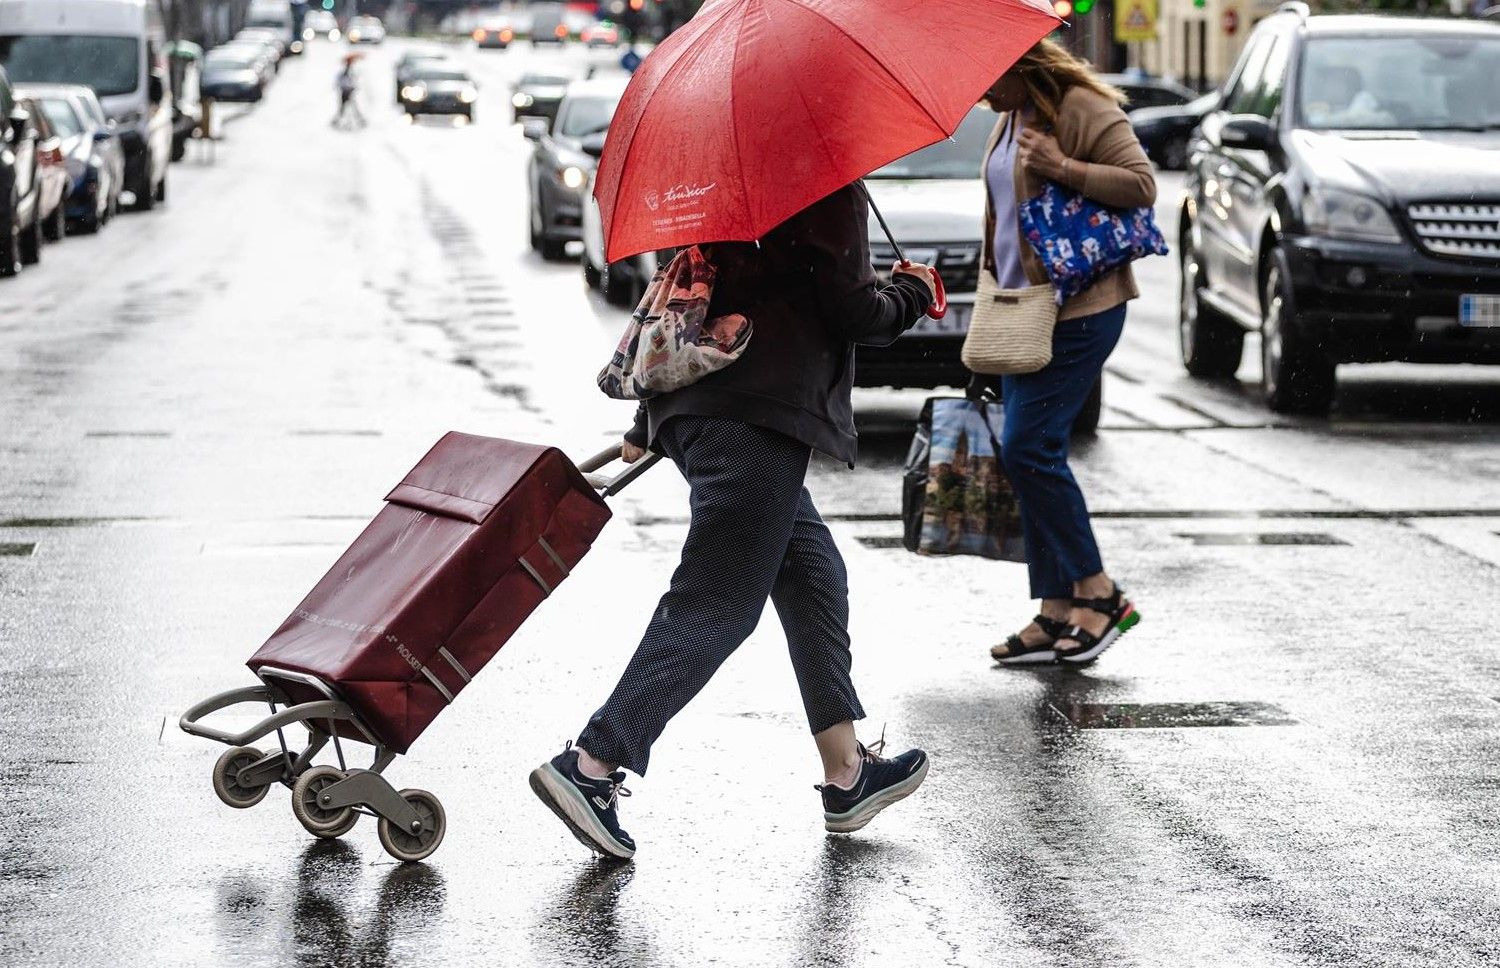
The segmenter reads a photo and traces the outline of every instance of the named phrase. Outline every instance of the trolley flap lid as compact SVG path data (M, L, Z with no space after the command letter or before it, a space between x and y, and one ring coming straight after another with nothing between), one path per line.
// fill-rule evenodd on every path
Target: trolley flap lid
M543 446L450 431L440 439L427 454L385 498L387 502L481 525L495 507L536 464L556 449Z

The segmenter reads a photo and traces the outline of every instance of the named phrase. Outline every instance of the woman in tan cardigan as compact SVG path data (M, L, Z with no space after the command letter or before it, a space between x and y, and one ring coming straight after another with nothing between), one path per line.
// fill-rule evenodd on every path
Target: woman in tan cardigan
M1092 662L1140 617L1103 567L1082 493L1067 463L1070 429L1120 337L1128 301L1139 295L1129 265L1106 275L1062 304L1054 334L1052 362L1037 373L1003 377L1004 414L1002 460L1019 497L1032 596L1042 601L1035 621L990 651L1002 665ZM1110 207L1129 208L1152 205L1157 194L1151 166L1121 108L1122 94L1098 80L1088 65L1046 39L1021 58L985 95L985 103L1002 115L989 144L984 171L988 197L983 265L1005 290L1046 283L1046 271L1020 232L1017 201L1036 197L1049 179Z

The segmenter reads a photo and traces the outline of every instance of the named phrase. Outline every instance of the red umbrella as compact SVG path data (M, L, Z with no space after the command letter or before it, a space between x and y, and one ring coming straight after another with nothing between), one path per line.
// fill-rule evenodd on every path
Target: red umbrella
M640 252L709 241L753 241L808 205L895 159L950 136L984 91L1026 51L1060 24L1047 0L709 0L696 17L656 48L635 73L617 109L595 181L608 260L615 261Z

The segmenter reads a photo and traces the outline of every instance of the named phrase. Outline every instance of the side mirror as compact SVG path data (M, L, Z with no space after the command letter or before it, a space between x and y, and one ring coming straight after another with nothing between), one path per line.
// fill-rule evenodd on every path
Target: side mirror
M602 156L606 139L606 133L596 133L583 138L580 143L580 151L596 159Z
M540 141L547 132L549 127L548 123L544 118L530 117L522 118L523 134L528 141Z
M162 103L165 98L165 87L162 76L158 73L153 72L148 77L148 100L153 105Z
M9 123L5 126L7 143L13 144L26 138L27 130L31 120L28 112L18 106L10 115L8 119Z
M1221 146L1240 150L1269 151L1274 149L1276 145L1275 131L1266 119L1253 115L1233 115L1223 121L1218 130L1218 141Z

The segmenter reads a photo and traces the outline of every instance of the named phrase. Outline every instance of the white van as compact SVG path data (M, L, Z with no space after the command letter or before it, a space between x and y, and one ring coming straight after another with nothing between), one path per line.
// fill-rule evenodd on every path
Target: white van
M161 53L165 41L156 2L145 0L3 0L0 4L0 60L15 83L65 83L91 86L118 129L126 160L125 188L134 195L136 208L149 209L166 198L166 182L173 130L173 111L167 71Z
M253 0L249 7L244 24L245 28L254 28L274 30L287 54L295 56L303 52L304 44L298 22L299 18L295 16L290 0Z

